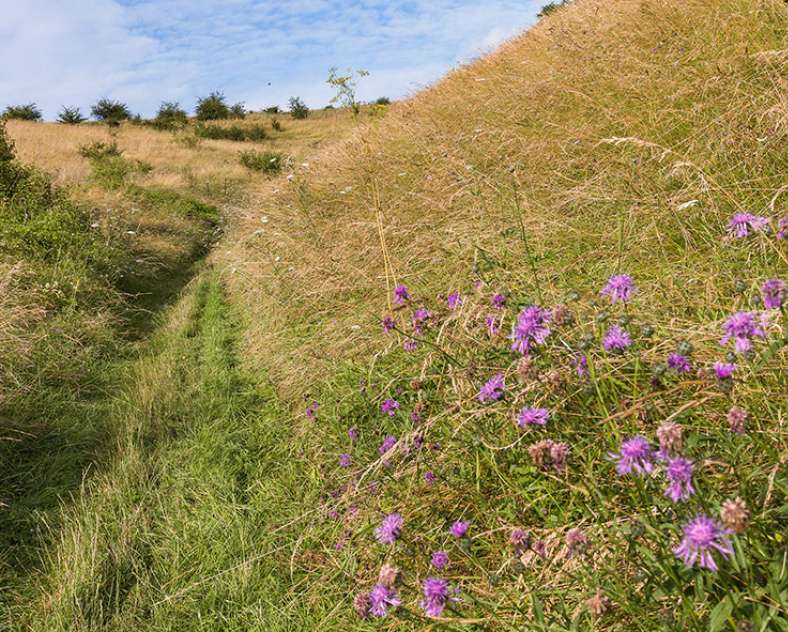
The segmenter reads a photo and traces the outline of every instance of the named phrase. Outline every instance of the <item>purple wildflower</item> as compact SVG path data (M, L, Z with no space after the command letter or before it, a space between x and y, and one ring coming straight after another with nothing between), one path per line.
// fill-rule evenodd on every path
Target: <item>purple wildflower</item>
M394 294L394 303L398 305L402 305L411 298L409 292L408 288L404 285L399 285L395 287Z
M306 410L306 417L310 419L315 419L316 415L319 408L319 403L316 401L312 401L308 406Z
M350 455L346 453L344 453L339 456L339 463L340 467L345 468L349 467L351 464L352 460Z
M457 521L453 523L449 529L450 534L457 538L461 538L465 537L470 525L470 523L466 521Z
M358 433L357 428L353 427L349 429L348 429L347 433L349 438L354 445L358 438Z
M436 475L431 471L427 471L426 473L425 471L424 477L425 481L429 484L433 484L437 479Z
M517 424L521 427L525 427L528 425L537 425L544 426L548 422L549 412L546 408L540 408L526 407L522 409L517 418Z
M588 536L579 528L571 528L566 534L565 539L567 546L567 552L569 557L573 557L577 552L581 552L588 548L589 542Z
M433 553L431 560L432 565L439 570L445 568L449 561L448 554L444 551L440 550Z
M505 388L505 382L503 373L498 373L488 380L482 387L478 395L478 400L483 403L500 400L503 395Z
M448 581L439 578L429 577L423 581L423 590L424 598L420 603L420 605L427 615L431 617L437 617L441 615L445 607L449 592Z
M415 409L410 413L409 417L411 421L414 425L418 424L421 420L422 419L419 410Z
M418 342L410 339L403 342L403 349L407 352L414 352L418 347Z
M607 295L612 303L629 301L637 291L631 276L626 274L618 274L610 277L606 285L600 292L601 295Z
M726 380L731 378L736 368L736 364L732 363L724 363L719 361L714 363L713 367L716 375L718 379L722 380Z
M423 333L423 327L426 323L432 316L432 314L426 308L422 307L416 310L412 318L412 324L414 329L416 333L421 334Z
M730 430L735 434L741 435L745 433L747 420L748 420L748 414L746 410L738 406L734 406L729 409L727 416Z
M513 341L512 350L525 355L529 353L532 345L542 345L550 333L550 329L548 325L552 317L550 310L542 308L536 305L531 305L519 313L512 337Z
M612 325L605 335L603 343L604 348L608 353L615 352L622 352L631 345L631 339L629 333L621 327L617 325Z
M658 457L663 460L669 459L670 454L681 450L683 445L683 430L680 425L670 421L666 421L657 428L656 433L659 443Z
M621 443L619 454L610 453L611 458L617 460L616 471L621 476L629 474L634 470L636 474L641 475L652 473L653 465L654 452L647 439L641 436L636 436Z
M396 325L395 321L390 315L386 315L382 320L382 324L384 333L388 333L394 329Z
M779 240L783 240L788 230L788 216L787 216L780 219L778 223L778 231L775 237Z
M584 353L573 359L573 364L577 373L578 377L582 379L588 376L589 373L588 368L588 362L587 357Z
M671 499L674 503L685 500L695 493L692 483L693 463L686 459L680 457L669 460L665 471L669 482L665 495Z
M728 232L733 233L736 238L744 238L748 236L750 231L762 231L768 224L768 218L754 215L750 213L736 213L730 219L728 225Z
M492 338L496 336L500 333L501 320L492 315L490 315L485 318L485 325L487 330L488 336Z
M391 435L387 435L378 449L379 454L383 455L395 445L397 441L396 437Z
M530 546L530 536L524 529L516 528L512 532L510 538L510 542L514 550L515 556L521 556Z
M765 333L755 320L755 315L750 312L739 311L733 314L727 319L723 326L725 334L720 341L720 345L726 345L731 338L734 338L736 352L741 353L749 351L752 347L752 337L765 337Z
M768 279L763 285L761 289L764 307L768 309L778 309L782 308L786 297L787 291L785 282L778 278Z
M354 599L354 608L360 619L368 619L370 612L370 595L366 592L359 592Z
M685 356L675 352L668 355L667 362L668 366L673 369L679 374L691 371L690 359Z
M388 614L388 610L392 607L396 608L401 602L395 590L378 582L373 588L369 595L370 607L371 614L377 617L384 617Z
M718 569L712 553L714 549L727 558L734 553L728 537L729 531L723 528L714 520L702 514L697 516L683 527L683 538L679 546L674 549L674 554L689 567L693 567L697 562L699 566L714 571Z
M450 310L454 310L462 304L462 298L458 291L450 293L447 297L447 305Z
M375 531L377 540L382 544L392 544L396 541L400 534L403 522L401 514L397 513L393 513L386 516L379 527Z
M390 416L394 416L399 408L401 406L397 400L389 398L383 401L381 405L381 411L386 414Z
M507 298L504 294L496 293L491 299L491 305L496 309L504 309L507 299Z

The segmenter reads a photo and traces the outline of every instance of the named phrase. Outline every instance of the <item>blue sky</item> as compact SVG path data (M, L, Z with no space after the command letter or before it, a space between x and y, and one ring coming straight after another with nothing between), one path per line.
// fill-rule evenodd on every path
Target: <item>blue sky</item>
M329 67L366 69L372 74L359 85L359 97L366 101L382 96L401 98L440 78L449 68L486 52L531 25L544 0L226 0L222 1L184 0L23 0L5 5L0 30L0 105L36 101L48 119L54 118L61 105L79 105L85 112L97 98L105 96L127 102L135 113L153 114L162 100L176 100L191 111L197 97L221 89L231 102L244 101L252 110L275 104L285 106L290 96L299 95L312 107L326 106L332 94L325 82Z

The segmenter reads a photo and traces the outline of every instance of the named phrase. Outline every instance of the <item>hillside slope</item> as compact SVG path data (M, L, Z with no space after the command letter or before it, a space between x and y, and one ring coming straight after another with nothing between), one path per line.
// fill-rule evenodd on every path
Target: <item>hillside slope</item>
M161 334L160 351L145 359L118 407L118 455L68 511L42 571L17 592L11 612L17 630L277 630L420 629L615 630L788 630L786 550L785 308L785 225L788 130L786 13L778 0L580 0L553 13L524 35L356 129L352 137L297 165L287 179L258 185L210 259L213 268L194 282Z

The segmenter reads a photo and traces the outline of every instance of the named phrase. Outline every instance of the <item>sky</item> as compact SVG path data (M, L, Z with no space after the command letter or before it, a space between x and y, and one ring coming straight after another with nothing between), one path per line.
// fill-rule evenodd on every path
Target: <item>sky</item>
M36 102L48 120L54 119L62 106L80 106L84 114L99 97L125 101L133 112L151 117L162 101L177 101L191 112L198 97L218 89L232 102L242 101L252 110L275 105L285 107L290 96L300 96L311 108L324 107L333 94L326 82L329 67L364 69L371 73L359 83L358 95L361 100L405 97L437 80L450 68L483 54L533 24L543 0L79 0L0 0L3 17L0 28L0 109L11 104Z

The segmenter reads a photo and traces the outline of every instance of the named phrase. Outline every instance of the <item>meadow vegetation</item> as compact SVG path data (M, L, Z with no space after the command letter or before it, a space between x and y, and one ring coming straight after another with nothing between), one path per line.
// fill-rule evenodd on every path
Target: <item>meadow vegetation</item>
M140 226L159 217L150 248L181 222L196 222L211 234L196 242L207 252L221 206L223 235L202 266L178 281L179 296L123 364L111 350L73 374L55 363L50 375L71 375L71 388L53 391L39 382L1 402L0 418L14 420L1 463L15 493L2 496L3 514L6 627L17 630L760 630L788 630L785 319L786 282L786 16L779 0L583 1L549 12L529 32L406 101L389 106L308 113L250 151L237 141L205 139L190 147L173 134L123 124L115 148L98 127L9 123L18 151L91 206L78 206L0 145L0 159L27 173L26 194L68 227L63 248L26 251L28 239L9 239L3 265L78 271L65 296L78 296L88 278L108 296L88 303L108 306L104 339L112 346L129 292L113 293L138 258L119 230L92 237L95 210L117 199ZM17 334L6 355L54 340L42 276L31 293L3 291L0 315ZM261 178L249 172L281 148L286 178ZM0 208L26 231L39 226L11 194ZM101 176L102 165L116 163L129 169L115 180ZM273 113L248 115L243 126L271 120ZM54 429L43 431L32 411L43 411ZM41 444L58 467L44 468ZM89 332L81 315L74 330ZM80 460L66 447L82 445Z

